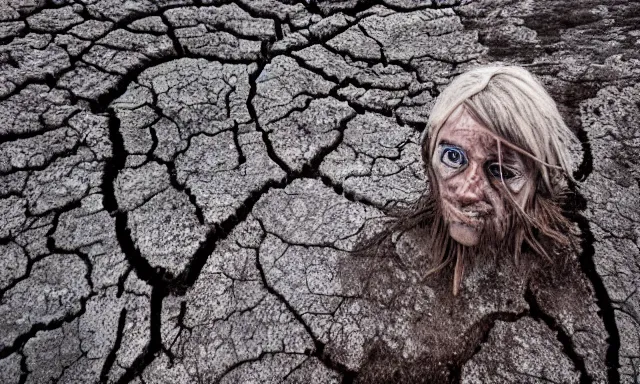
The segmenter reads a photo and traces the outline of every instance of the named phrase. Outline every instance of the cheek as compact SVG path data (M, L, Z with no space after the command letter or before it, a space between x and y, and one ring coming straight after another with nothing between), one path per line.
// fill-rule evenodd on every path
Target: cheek
M514 197L522 192L527 189L528 184L531 184L529 175L523 175L509 180L505 182L507 187Z
M512 182L507 185L514 199L520 207L524 208L527 202L533 194L535 187L530 177L526 176L523 176Z
M535 185L533 181L528 179L521 188L520 192L515 196L514 196L519 205L524 208L530 200L535 192Z
M447 179L439 178L438 182L438 186L441 199L443 203L447 202L451 204L458 205L459 193L465 181L464 177L460 175L456 175ZM446 210L449 204L443 204L443 206Z
M464 177L460 174L456 174L457 170L444 166L441 164L437 164L433 166L435 176L439 191L442 197L452 198L455 194L458 189L464 181Z
M505 202L499 192L493 188L488 188L485 192L485 197L488 203L493 207L494 211L494 215L496 219L500 220L505 218L506 216Z

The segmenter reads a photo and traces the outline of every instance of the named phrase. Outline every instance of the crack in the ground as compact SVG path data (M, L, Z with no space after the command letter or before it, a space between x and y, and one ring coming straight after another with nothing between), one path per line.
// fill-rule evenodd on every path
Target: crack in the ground
M526 316L529 316L529 311L526 310L518 313L510 312L494 312L484 316L479 320L466 332L470 340L475 339L476 343L468 345L466 350L454 352L454 357L448 365L450 375L448 383L453 384L457 384L461 383L462 367L477 354L479 353L482 347L487 341L493 329L498 321L507 322L515 322Z
M126 308L123 308L120 313L118 323L114 344L112 348L105 359L100 375L100 383L107 383L109 379L109 373L117 357L117 353L120 349L126 322L127 311Z
M221 383L224 378L232 372L236 370L244 365L260 361L266 358L264 357L284 354L289 355L301 355L298 353L287 352L283 351L262 351L258 356L238 361L230 366L221 374L219 379L213 382L217 384Z
M117 240L131 267L118 280L118 298L125 290L125 282L131 270L141 279L152 286L149 343L117 382L125 383L137 378L143 383L142 373L163 349L160 328L163 299L168 295L183 296L195 283L216 245L249 216L255 204L272 189L282 189L300 177L318 179L348 200L374 206L372 202L345 191L342 185L321 174L318 169L324 158L342 144L347 125L353 116L340 122L337 139L319 151L298 171L294 171L275 151L268 132L260 125L254 104L258 77L274 54L271 48L274 43L284 38L282 22L295 32L291 19L281 18L248 2L227 0L215 2L216 6L234 4L252 17L273 20L276 36L262 42L257 68L249 77L249 93L246 104L256 130L261 133L269 158L287 173L283 181L270 182L251 192L234 214L222 222L212 226L184 269L176 276L160 267L154 267L141 253L131 235L128 214L119 210L113 186L120 171L125 169L127 155L118 119L110 105L145 69L181 58L205 58L227 63L251 64L257 61L252 59L230 59L222 54L192 54L176 35L178 28L170 23L165 12L185 6L179 2L157 7L150 12L134 12L112 24L98 38L80 39L91 42L76 55L69 54L70 66L35 78L31 75L0 100L4 101L21 92L32 84L43 84L55 88L56 78L72 72L78 64L86 61L84 57L97 43L98 39L120 29L130 30L128 24L146 17L158 16L167 28L167 33L141 32L136 33L170 37L174 52L159 58L145 59L141 65L127 72L115 85L93 100L72 95L72 104L87 101L91 112L109 115L109 137L112 144L112 156L105 164L102 184L103 206L114 217ZM400 125L404 124L394 110L362 105L338 94L339 88L351 85L367 89L377 89L351 78L340 81L337 77L328 75L321 69L313 68L292 52L317 44L335 54L370 66L381 62L384 66L397 65L408 73L420 75L408 62L387 60L383 44L373 38L380 50L381 60L356 59L348 52L339 52L324 43L356 25L366 37L372 38L359 23L365 14L378 5L399 14L428 9L456 8L462 1L446 2L434 1L412 6L382 0L372 1L357 0L346 6L327 2L296 0L309 14L324 18L340 14L355 18L320 39L311 34L308 43L286 51L285 55L297 61L300 66L336 84L329 96L347 103L358 115L368 111L395 117ZM581 229L583 252L579 260L583 271L592 284L609 339L606 357L609 382L620 382L619 361L620 337L616 323L613 303L595 266L594 236L586 218L576 211L587 208L582 196L576 195L575 209L569 214ZM316 349L308 355L319 358L326 367L343 374L343 383L352 382L357 374L326 356L325 347L282 294L268 284L258 253L256 263L266 289L279 300L305 329L313 340ZM40 330L52 330L83 315L86 302L96 293L81 298L81 311L50 322L34 324L30 330L16 339L13 345L0 350L0 360L14 352L20 356L20 382L26 382L30 374L23 348L26 342ZM532 292L528 291L525 297L531 308L529 316L542 321L552 330L556 331L565 353L581 373L581 382L589 382L590 378L581 357L574 350L571 339L552 316L543 312ZM50 252L76 255L85 263L87 270L85 277L92 289L93 265L88 255L79 250L70 250L57 247L52 237L62 213L80 207L78 201L56 210L52 227L48 234L47 247ZM119 318L115 342L102 367L100 382L107 382L123 339L127 311L123 308ZM584 158L574 177L583 182L593 170L591 147L586 131L580 126L576 132L584 150ZM174 161L162 161L168 170L172 188L185 193L194 207L200 224L204 223L203 213L190 189L177 181L176 168ZM90 12L83 4L80 13L84 20L55 31L41 30L51 35L50 43L43 50L51 46L56 38L84 21L109 18L95 9ZM514 321L525 314L502 313L481 321L478 327L484 330L482 339L475 352L483 344L496 321ZM29 278L34 265L50 255L31 257L25 252L27 259L24 275L15 279L0 292L0 298L16 284ZM0 143L38 137L52 128L44 125L42 130L32 132L0 134ZM63 8L67 3L47 2L40 7L20 12L19 20L25 21L43 9ZM240 129L234 120L233 137L240 165L251 155L243 153L238 140ZM38 30L27 25L21 32L0 42L9 44ZM152 155L158 144L157 134L151 126L152 147L147 156L147 161L159 161ZM260 40L260 38L235 32L223 25L220 29L239 39ZM187 305L184 300L180 305L179 325L183 323ZM312 102L310 97L305 107L292 109L283 118L304 109ZM109 73L101 65L87 64L103 73ZM452 368L458 381L462 364ZM27 168L31 171L45 169L55 158L41 167ZM429 90L432 96L438 96L435 86ZM200 1L196 1L196 8L206 8ZM117 48L118 52L134 52L138 51ZM1 239L0 244L8 243L12 239ZM448 61L425 55L436 61ZM225 102L229 105L228 93Z
M621 341L612 301L601 277L598 273L595 264L595 238L592 232L588 219L579 212L587 209L588 203L579 191L576 186L572 185L573 200L568 202L569 208L564 212L570 219L577 223L580 230L582 252L579 257L580 267L589 280L594 290L596 298L596 303L600 309L599 313L604 323L605 329L609 336L607 340L609 345L606 354L607 375L609 383L620 383L619 367L620 367L619 353ZM583 149L583 158L579 166L573 175L576 180L585 181L593 170L593 159L589 137L584 127L580 125L577 134Z
M147 366L154 360L156 356L162 349L161 324L161 319L163 299L169 294L163 287L153 286L150 301L150 309L149 332L150 334L149 341L142 351L133 361L130 366L126 369L124 373L115 383L118 384L125 384L130 382L142 373Z
M46 323L40 322L31 325L30 329L26 332L18 336L11 345L5 346L0 350L0 359L3 359L18 351L31 339L39 332L54 330L61 327L63 324L72 322L83 315L86 311L87 302L97 294L92 291L86 296L80 298L80 308L77 312L69 313L59 318L50 321Z
M167 36L172 40L173 48L179 57L185 56L186 51L185 47L181 44L175 34L175 29L169 21L166 15L166 10L160 14L161 21L167 26Z
M264 57L259 63L255 71L249 75L249 82L250 88L246 104L250 115L256 127L257 131L261 133L263 141L265 145L267 153L270 159L280 167L287 175L291 175L293 172L289 166L276 154L271 141L269 138L268 132L261 127L259 120L253 101L256 95L257 89L257 79L260 74L269 61L268 57ZM266 43L261 44L267 49L266 48Z
M160 267L155 268L145 259L137 248L128 228L128 213L119 210L115 196L114 183L119 171L125 167L127 156L122 135L119 131L120 123L114 111L110 109L109 131L113 154L105 169L103 180L104 205L106 209L114 215L116 220L115 224L117 237L122 250L139 278L153 286L152 304L151 339L144 352L136 358L130 369L120 378L119 383L125 383L138 376L151 361L155 358L154 354L160 350L161 342L159 312L154 312L154 308L161 308L161 303L166 294L183 295L196 281L208 258L214 250L217 243L228 235L238 223L244 221L257 201L272 188L283 188L292 180L286 180L282 182L270 182L258 190L251 193L234 215L213 227L207 234L205 239L199 246L187 265L178 276L174 276Z
M0 292L0 299L12 288L29 277L34 265L39 261L56 254L76 256L82 260L86 268L84 277L90 290L87 296L83 296L79 299L80 309L74 313L68 313L63 316L45 323L39 322L31 325L30 329L16 338L12 345L6 346L0 349L0 360L14 353L20 353L25 344L39 332L53 330L82 316L86 311L86 306L88 301L98 293L93 290L94 284L92 279L93 265L88 255L79 250L69 250L57 247L52 236L55 232L58 226L58 222L61 215L79 206L79 200L66 206L56 212L52 221L51 227L47 233L46 247L50 253L28 259L26 270L24 275L14 280ZM26 380L27 371L25 366L23 370L23 374Z
M21 349L16 352L20 357L20 364L21 374L19 380L19 384L23 384L27 382L29 375L32 371L29 371L27 363L27 357L23 350Z
M608 345L606 356L607 374L609 383L620 383L619 364L620 335L615 317L613 304L610 296L605 286L601 276L597 272L594 259L595 253L595 238L591 230L589 222L583 215L574 210L573 212L569 212L568 216L577 223L581 233L581 246L583 251L579 258L579 262L582 270L593 286L596 299L596 303L600 309L599 314L603 320L605 329L608 335L607 341ZM576 191L574 204L581 210L586 209L586 199Z
M179 330L167 348L164 348L164 351L167 355L169 359L171 364L173 364L175 357L172 351L172 349L175 344L180 338L184 330L188 330L190 336L194 328L186 325L184 321L187 311L187 301L180 301L180 309L178 315L176 319L176 326Z
M29 278L34 265L40 261L50 256L55 252L51 247L54 243L50 243L51 237L55 231L60 215L66 212L68 212L79 207L81 202L77 200L57 209L51 224L51 228L47 232L46 236L48 237L47 246L50 252L49 253L32 257L31 256L24 246L20 246L27 257L27 262L24 274L16 278L12 279L12 281L4 287L0 289L0 303L3 299L5 294L19 283ZM86 255L82 254L81 258L84 260ZM11 239L7 239L6 241L7 245ZM27 216L30 216L29 212L27 210ZM0 241L0 245L4 242Z
M16 132L0 133L0 144L23 140L30 139L41 136L46 133L51 132L64 127L68 125L70 119L82 112L79 108L66 117L61 123L55 126L50 126L44 122L42 116L48 112L48 110L43 112L39 116L39 120L43 129L39 130L32 131Z
M430 9L451 9L460 6L466 0L444 1L427 1L421 4L411 7L404 7L400 5L393 4L388 1L382 0L357 0L354 4L350 4L346 7L337 6L335 11L324 12L321 8L320 3L331 3L330 1L314 0L298 0L298 2L306 6L312 13L320 15L324 17L329 17L335 14L340 13L354 17L358 17L358 14L364 13L374 7L378 6L382 6L397 13L408 13L421 10Z
M524 296L525 300L529 305L530 316L534 319L544 322L549 329L556 333L557 340L562 344L564 353L572 362L575 368L580 374L580 384L585 384L592 383L593 379L587 371L583 357L576 352L571 336L567 333L554 317L544 311L540 306L537 301L535 294L529 285Z
M351 383L357 374L357 372L353 371L343 364L335 360L325 352L326 344L317 337L307 322L303 319L301 314L296 310L282 294L269 284L268 280L260 259L260 250L256 248L256 253L255 265L259 272L263 285L268 292L275 297L283 304L296 320L305 330L311 339L314 345L314 351L310 351L308 355L318 358L327 368L340 373L343 377L343 383ZM262 230L261 238L260 242L263 242L268 233L264 227L261 221L258 221Z
M0 176L4 176L18 172L23 171L31 172L44 170L57 160L72 157L78 154L79 149L86 146L86 140L77 140L71 148L58 152L53 153L49 159L41 165L28 166L20 167L12 167L12 169L8 171L0 171ZM84 160L81 162L88 162L93 160Z

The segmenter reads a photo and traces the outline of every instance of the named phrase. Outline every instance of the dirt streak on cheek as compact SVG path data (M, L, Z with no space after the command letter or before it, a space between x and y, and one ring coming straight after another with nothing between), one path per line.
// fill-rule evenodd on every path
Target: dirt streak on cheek
M485 193L485 197L494 209L493 216L494 223L496 228L502 232L506 231L508 219L508 217L503 200L498 191L490 187L486 187L484 193Z
M453 179L448 179L450 180L445 180L443 181L445 185L443 189L444 195L442 196L453 202L457 201L456 196L457 195L462 183Z

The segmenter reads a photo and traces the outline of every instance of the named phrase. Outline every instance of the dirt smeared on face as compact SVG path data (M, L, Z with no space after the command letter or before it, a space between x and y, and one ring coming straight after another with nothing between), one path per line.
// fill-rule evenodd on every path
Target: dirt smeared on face
M509 193L519 207L524 207L531 197L534 187L530 168L523 156L508 149L500 149L495 136L461 107L459 112L452 116L439 132L436 149L433 154L431 162L439 192L441 209L451 237L457 242L465 246L475 246L492 238L499 240L503 239L512 221L505 191Z

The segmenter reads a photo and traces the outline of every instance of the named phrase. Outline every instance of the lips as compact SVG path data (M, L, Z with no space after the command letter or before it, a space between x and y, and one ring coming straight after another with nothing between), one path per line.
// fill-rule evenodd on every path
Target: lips
M485 225L487 217L494 211L488 204L484 204L466 207L461 209L456 208L451 202L445 200L446 204L445 211L446 217L448 217L450 224L459 224L474 229L478 229Z
M458 220L452 220L452 224L459 224L474 229L478 229L484 226L485 221L483 218L471 217L463 215L462 216L458 216Z

